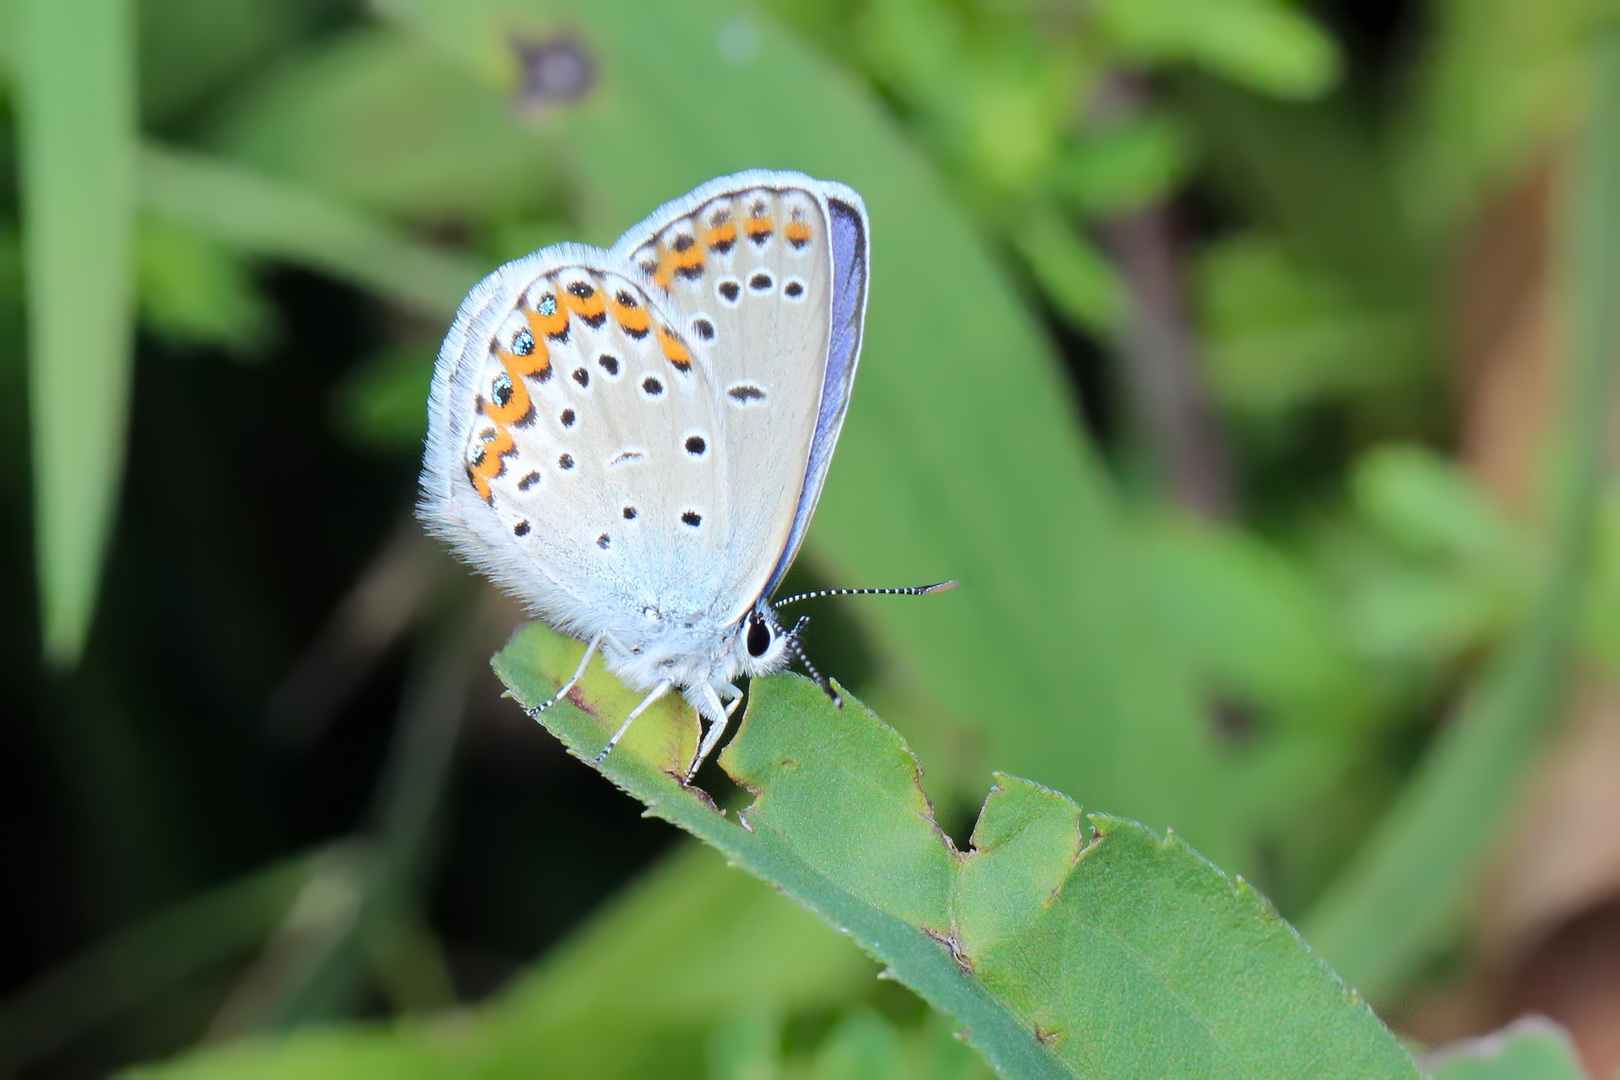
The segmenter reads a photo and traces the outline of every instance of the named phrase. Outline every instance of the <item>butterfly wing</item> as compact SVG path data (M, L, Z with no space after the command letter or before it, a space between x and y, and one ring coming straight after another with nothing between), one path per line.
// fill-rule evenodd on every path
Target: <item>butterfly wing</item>
M586 638L606 629L628 647L648 631L647 613L730 626L776 585L803 541L843 421L858 355L866 289L866 217L855 192L798 174L756 171L714 181L659 210L608 251L560 244L499 268L469 294L440 352L432 394L421 516L464 557L556 627Z
M714 537L727 531L713 396L684 339L628 268L616 273L610 253L577 245L560 245L505 265L468 296L440 352L430 404L429 442L421 511L424 520L474 565L556 627L586 638L606 629L628 644L645 632L647 608L681 611L695 587L693 569L713 562Z
M853 190L796 173L756 170L717 179L659 210L621 239L615 250L647 276L648 287L694 345L711 392L725 456L723 482L729 517L714 538L726 555L712 564L719 577L703 585L721 604L712 612L723 625L735 620L776 587L799 549L819 496L847 408L859 352L867 285L867 221L863 203Z

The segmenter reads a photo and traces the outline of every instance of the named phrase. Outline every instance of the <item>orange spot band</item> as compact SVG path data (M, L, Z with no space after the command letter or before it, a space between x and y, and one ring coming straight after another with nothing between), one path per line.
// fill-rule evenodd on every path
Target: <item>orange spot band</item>
M662 350L666 358L679 369L684 371L690 367L691 359L689 350L674 331L666 326L659 329Z
M589 297L580 297L571 292L565 291L561 294L562 303L570 310L584 318L594 320L601 316L605 310L605 303L599 290L593 290Z
M612 302L613 314L618 323L627 331L636 334L645 333L649 327L649 317L645 308L638 305L621 304L616 297Z
M735 242L737 235L737 228L735 222L728 222L711 228L706 231L704 238L704 245L710 248L715 248Z

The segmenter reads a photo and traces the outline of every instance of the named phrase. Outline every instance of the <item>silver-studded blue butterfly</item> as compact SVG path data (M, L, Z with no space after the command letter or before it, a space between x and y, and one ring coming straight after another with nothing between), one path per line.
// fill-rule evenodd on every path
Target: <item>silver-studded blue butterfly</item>
M799 627L784 632L770 599L804 541L847 410L861 345L869 270L869 225L864 203L852 188L793 172L751 170L711 181L656 211L607 250L561 243L503 265L465 298L439 354L432 387L420 513L430 529L552 627L589 642L578 671L540 711L570 691L598 650L613 673L646 695L602 751L605 756L641 712L671 690L680 690L708 724L686 779L715 749L742 695L735 680L781 669L796 654L832 695L798 647ZM929 587L835 592L929 593L955 585Z

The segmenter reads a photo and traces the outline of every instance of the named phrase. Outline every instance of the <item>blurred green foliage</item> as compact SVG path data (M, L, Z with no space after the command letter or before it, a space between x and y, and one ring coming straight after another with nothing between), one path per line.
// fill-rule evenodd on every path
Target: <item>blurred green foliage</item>
M4 756L39 886L10 915L30 945L0 993L0 1067L74 1076L221 1040L365 1014L380 1026L306 1036L277 1057L250 1041L198 1060L199 1075L346 1074L360 1056L404 1076L454 1060L459 1009L506 985L476 1020L514 1033L500 1074L551 1061L560 1075L811 1076L982 1076L945 1026L813 919L704 853L679 850L622 897L611 895L647 826L491 811L474 750L493 683L473 677L505 626L474 581L400 542L436 342L464 290L495 263L563 238L605 243L650 208L714 174L753 165L803 169L856 185L874 215L874 281L861 385L799 576L840 585L963 579L952 596L818 612L817 657L904 733L925 766L941 822L966 821L992 769L1031 776L1096 809L1175 828L1226 869L1244 873L1382 1005L1453 957L1480 853L1556 715L1568 663L1620 673L1612 600L1620 595L1620 502L1567 478L1597 468L1599 422L1573 407L1536 420L1556 453L1528 513L1506 513L1454 453L1462 420L1453 339L1457 258L1497 200L1548 167L1606 104L1591 79L1612 3L1436 0L1406 4L1379 57L1359 51L1355 7L1261 0L703 0L691 3L194 0L0 0L0 465L10 656L27 671ZM1591 309L1602 256L1558 259L1555 286ZM1182 435L1233 496L1201 504L1167 430ZM1566 236L1614 237L1601 197L1568 200ZM1587 402L1601 399L1612 336L1572 360ZM1435 904L1412 934L1379 935L1417 893ZM586 73L578 98L555 92L558 55ZM1414 873L1437 849L1459 854L1438 883ZM551 758L544 786L576 794L569 763Z
M1566 1032L1542 1018L1519 1022L1500 1032L1464 1043L1437 1057L1433 1074L1436 1080L1577 1080L1586 1075Z

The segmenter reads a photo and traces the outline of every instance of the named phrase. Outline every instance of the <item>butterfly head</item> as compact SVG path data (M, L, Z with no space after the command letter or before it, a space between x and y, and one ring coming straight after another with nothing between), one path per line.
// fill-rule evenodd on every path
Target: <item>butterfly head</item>
M786 665L791 644L791 634L783 629L773 608L762 599L738 625L733 645L733 650L739 673L751 676L775 671Z

